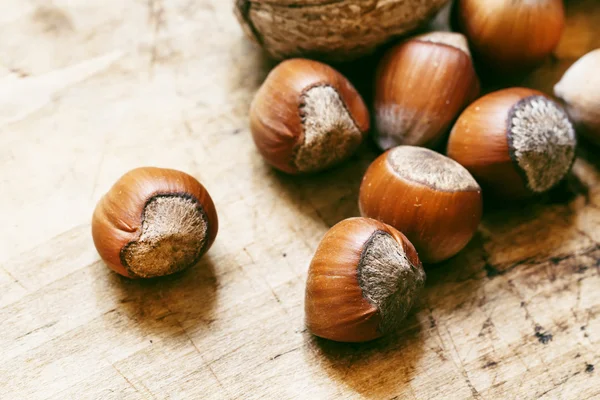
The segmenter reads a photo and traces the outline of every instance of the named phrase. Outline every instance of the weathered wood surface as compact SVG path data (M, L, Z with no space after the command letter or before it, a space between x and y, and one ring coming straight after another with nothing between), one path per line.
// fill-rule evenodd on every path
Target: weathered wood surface
M303 328L303 299L306 268L316 246L328 227L345 217L357 215L357 188L363 171L377 153L368 144L346 165L316 177L292 178L274 172L259 159L247 129L247 106L271 64L245 39L232 15L229 0L3 0L0 15L0 322L0 397L4 399L287 398L591 399L600 397L600 156L585 143L568 184L527 205L501 208L489 202L481 229L469 247L452 261L428 270L427 290L400 334L363 345L342 345L314 339ZM209 189L217 205L222 226L215 245L199 265L180 275L152 282L128 281L107 270L97 255L90 236L90 217L96 201L123 172L144 164L182 169L198 177ZM569 25L554 58L526 81L547 91L574 59L600 44L600 3L594 0L568 2Z

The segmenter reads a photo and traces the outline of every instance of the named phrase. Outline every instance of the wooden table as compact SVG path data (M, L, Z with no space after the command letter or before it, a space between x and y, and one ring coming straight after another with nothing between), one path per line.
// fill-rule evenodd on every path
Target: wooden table
M479 233L465 251L446 264L428 268L427 290L399 334L362 345L337 344L313 338L303 326L303 297L307 265L321 237L333 223L357 214L357 189L364 170L377 153L370 143L344 166L315 177L293 178L274 172L261 161L249 136L247 110L254 93L273 64L245 39L232 13L231 1L220 0L3 0L0 15L0 398L5 399L239 399L269 398L280 399L404 398L427 399L583 399L600 398L600 156L585 142L567 184L526 205L503 208L489 203ZM221 225L217 242L200 264L183 274L152 282L130 281L111 273L99 259L90 237L90 216L97 200L123 172L143 164L175 168L192 173L208 187L218 207ZM600 3L594 0L568 2L569 25L554 57L522 83L548 91L573 60L600 44Z

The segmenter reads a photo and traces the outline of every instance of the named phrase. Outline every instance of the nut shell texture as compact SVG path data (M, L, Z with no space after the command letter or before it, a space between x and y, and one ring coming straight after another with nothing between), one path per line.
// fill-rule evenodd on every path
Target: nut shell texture
M482 200L480 187L466 169L448 158L429 149L410 146L399 146L389 150L377 158L368 168L361 184L359 198L359 207L362 216L376 219L392 226L404 233L418 251L419 257L424 263L437 263L452 257L466 246L476 231L482 216Z
M292 174L316 172L330 167L346 159L357 149L369 128L369 113L361 97L348 80L334 69L320 62L302 59L291 59L283 62L270 72L251 104L250 113L250 126L255 145L265 160L277 169Z
M214 204L206 189L192 176L176 170L151 167L142 167L130 171L121 177L100 200L95 209L92 221L92 236L98 252L109 268L124 276L132 278L147 278L169 274L192 265L212 246L218 232L218 219Z
M328 231L317 248L309 269L306 289L305 306L306 324L311 333L322 338L346 342L361 342L375 339L399 327L402 321L412 306L424 284L425 275L415 249L405 236L393 228L375 220L364 218L351 218L338 223Z
M461 34L445 32L435 32L416 37L404 42L389 50L378 67L375 90L375 108L376 130L375 137L379 147L385 150L398 145L436 146L444 134L448 132L451 124L468 103L479 94L480 84L473 65L465 38Z
M322 0L235 0L235 14L248 36L263 47L270 56L279 59L303 56L329 61L347 61L369 53L392 37L402 35L416 28L433 17L448 0L342 0L338 1Z
M449 137L447 154L470 171L482 186L497 195L508 198L521 198L544 192L556 185L569 172L575 157L576 138L574 129L566 113L561 106L539 91L526 88L509 88L488 94L474 102L461 114Z

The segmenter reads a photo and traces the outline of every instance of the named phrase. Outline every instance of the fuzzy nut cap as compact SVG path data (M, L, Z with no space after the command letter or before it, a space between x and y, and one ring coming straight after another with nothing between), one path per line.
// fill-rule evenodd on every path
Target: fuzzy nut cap
M316 251L309 268L305 297L305 313L307 329L315 335L327 339L344 342L361 342L373 340L399 328L418 297L425 281L425 273L415 249L405 236L392 227L378 221L366 218L350 218L340 222L331 228L323 238Z
M369 166L362 180L359 196L359 208L362 216L377 219L403 232L418 251L420 259L425 263L435 263L443 261L455 255L466 246L476 232L482 216L482 201L481 190L478 184L468 171L458 163L436 152L425 148L410 146L399 146L389 150L380 156Z
M398 145L435 146L450 129L451 124L466 105L478 96L480 89L480 83L473 65L466 39L462 34L447 32L431 32L405 41L389 50L378 67L375 89L375 119L376 123L375 138L380 148L386 150Z
M487 94L470 105L461 115L453 128L449 138L447 152L448 156L467 168L484 188L500 196L510 198L521 198L545 192L555 186L567 175L574 161L577 142L574 128L564 109L557 103L541 92L526 88L509 88Z
M369 128L369 116L368 111L361 97L348 80L333 68L319 62L302 59L291 59L283 62L271 71L253 99L250 109L250 126L255 145L265 160L275 168L290 174L309 173L325 170L343 161L353 154L363 140Z
M273 58L280 59L295 57L305 57L327 61L348 61L370 53L378 46L386 42L393 37L402 35L415 29L433 17L449 0L341 0L337 1L321 0L276 0L270 1L258 0L235 0L235 13L237 18L248 37L258 44Z
M206 189L192 176L176 170L151 167L142 167L130 171L123 175L99 201L94 212L92 222L92 234L95 245L101 257L109 268L122 275L131 278L152 278L175 273L196 264L202 255L210 248L216 237L218 229L218 220L214 204Z

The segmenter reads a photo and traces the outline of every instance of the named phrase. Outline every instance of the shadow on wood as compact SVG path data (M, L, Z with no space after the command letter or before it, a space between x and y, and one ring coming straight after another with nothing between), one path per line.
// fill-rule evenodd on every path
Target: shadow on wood
M354 155L340 165L319 173L292 176L278 171L272 175L277 182L275 186L278 196L285 196L291 206L330 227L347 218L360 216L358 205L358 197L360 185L365 171L378 154L377 150L367 138Z
M410 390L408 385L417 369L417 365L423 353L423 336L420 324L415 313L411 312L404 322L404 329L370 342L362 343L341 343L310 336L308 345L304 347L308 357L315 358L316 363L334 380L350 388L364 398L378 398L393 391L402 399Z
M119 309L136 322L137 328L145 334L159 334L160 332L191 328L199 324L210 324L210 318L215 302L218 283L216 279L213 264L209 254L206 254L197 265L175 274L159 278L141 280L132 280L121 276L111 271L107 271L109 284L103 283L98 286L100 290L105 291L109 288L118 299Z

